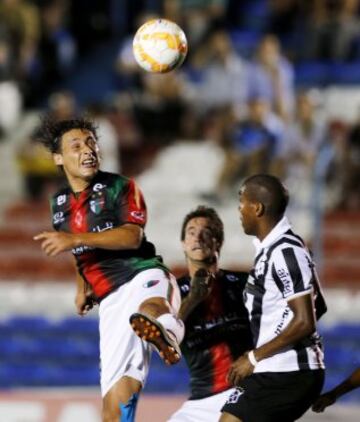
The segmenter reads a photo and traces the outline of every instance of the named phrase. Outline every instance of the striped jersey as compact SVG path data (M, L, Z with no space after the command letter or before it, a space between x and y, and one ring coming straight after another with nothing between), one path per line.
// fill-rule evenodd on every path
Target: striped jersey
M69 187L63 189L53 196L51 200L52 222L55 230L74 233L99 232L112 229L130 223L145 227L147 218L146 207L142 193L133 180L120 175L99 171L87 189L75 195ZM161 268L168 272L160 257L156 255L154 245L144 238L139 248L135 250L111 250L91 247L84 245L75 248L71 251L75 257L78 271L87 282L91 285L95 295L100 300L117 288L130 280L141 271L152 268Z
M301 238L294 234L287 218L283 217L262 242L255 238L256 256L254 266L250 272L245 291L245 302L249 315L254 344L256 348L270 341L281 333L287 326L293 317L293 313L288 305L288 301L305 294L321 294L318 280L313 261ZM254 372L287 372L300 370L324 368L322 348L319 335L315 331L311 336L275 355L260 361L256 366Z
M190 371L190 384L191 394L190 399L199 399L219 393L232 387L228 382L226 377L233 362L246 351L252 349L252 343L247 311L242 301L248 273L219 270L214 281L213 288L209 296L194 309L185 321L185 336L181 344L181 349ZM177 280L183 300L190 292L190 277L186 276Z

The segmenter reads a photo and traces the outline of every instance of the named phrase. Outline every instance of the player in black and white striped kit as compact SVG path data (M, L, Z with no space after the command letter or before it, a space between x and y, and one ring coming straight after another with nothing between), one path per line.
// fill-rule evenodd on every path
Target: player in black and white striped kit
M288 191L276 177L268 175L256 175L246 179L240 191L240 201L239 210L244 231L247 235L255 235L256 258L245 289L245 296L255 348L241 356L232 366L229 373L229 378L232 383L240 387L229 398L222 410L221 422L292 422L300 418L319 395L324 381L324 367L321 343L316 330L316 320L327 310L321 291L312 258L302 239L293 232L285 213L288 202Z

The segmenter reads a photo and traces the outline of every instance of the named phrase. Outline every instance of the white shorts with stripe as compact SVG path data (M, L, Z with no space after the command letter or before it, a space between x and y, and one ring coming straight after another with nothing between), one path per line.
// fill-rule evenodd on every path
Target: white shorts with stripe
M115 291L101 301L99 309L100 353L101 376L100 377L102 398L122 376L129 376L139 381L144 385L148 372L151 353L151 346L139 338L134 332L129 322L130 315L137 311L142 302L153 297L162 297L168 300L174 314L177 315L180 307L181 298L175 277L159 269L148 269L138 274L129 282L121 286Z
M202 399L190 400L185 401L180 409L173 414L167 422L218 422L220 418L222 408L231 394L236 389L232 388L223 392Z

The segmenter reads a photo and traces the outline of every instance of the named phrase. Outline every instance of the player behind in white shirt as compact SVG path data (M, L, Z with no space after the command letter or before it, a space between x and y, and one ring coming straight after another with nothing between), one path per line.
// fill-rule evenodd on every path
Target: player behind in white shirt
M319 395L324 381L324 366L322 349L320 339L316 331L316 320L326 309L312 259L301 238L293 233L290 223L284 214L288 203L288 192L279 179L270 175L257 175L247 178L240 190L240 201L239 210L243 228L246 234L255 236L256 256L245 290L246 301L254 343L254 349L240 357L233 365L229 373L229 380L240 389L231 395L222 410L221 422L292 422L300 418Z

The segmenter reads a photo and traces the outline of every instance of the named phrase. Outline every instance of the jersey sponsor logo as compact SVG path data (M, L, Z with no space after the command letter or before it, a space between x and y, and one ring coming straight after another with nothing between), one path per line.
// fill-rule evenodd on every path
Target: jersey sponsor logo
M72 249L73 256L74 255L81 255L87 252L95 249L94 247L90 247L85 245L86 246L80 246Z
M160 283L160 280L152 280L145 282L143 285L144 288L150 288Z
M290 310L288 306L284 311L282 315L280 323L277 326L274 333L277 335L278 335L282 332L285 321L289 315L290 314Z
M56 213L55 213L53 217L53 223L55 224L59 224L65 221L64 213L61 211Z
M136 220L140 221L144 221L145 217L144 213L141 211L131 211L130 215Z
M100 191L106 187L106 185L101 183L97 183L93 186L93 190L94 192L98 192Z
M235 391L232 392L229 397L226 403L227 404L233 404L237 403L239 399L244 392L244 391L245 390L240 387L236 387Z
M105 222L104 226L100 226L100 225L95 226L92 230L94 232L101 232L112 229L114 226L112 222Z
M285 269L278 269L277 272L277 274L279 277L284 286L284 295L292 293L291 283L290 276L287 270Z
M66 201L66 196L64 193L63 195L59 195L57 198L56 202L58 206L59 206L63 205Z

